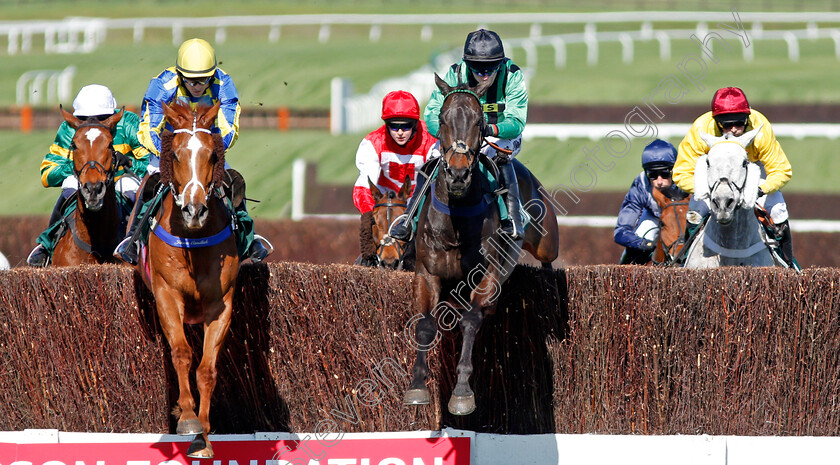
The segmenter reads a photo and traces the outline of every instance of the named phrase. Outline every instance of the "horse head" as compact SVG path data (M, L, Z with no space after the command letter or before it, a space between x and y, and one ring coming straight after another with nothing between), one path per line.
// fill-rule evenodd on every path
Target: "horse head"
M440 142L443 173L449 193L455 197L462 197L470 186L472 169L476 165L483 136L485 121L480 99L492 83L489 79L473 87L463 83L453 87L449 85L435 73L435 82L444 96L439 118L440 127L438 135Z
M387 194L380 192L378 187L369 179L369 184L375 204L372 211L373 217L372 236L380 266L395 269L400 269L405 258L407 244L397 240L388 234L390 226L400 215L404 214L411 191L412 182L411 177L407 176L399 192L388 191Z
M707 155L698 159L695 174L695 195L699 198L709 198L711 211L719 224L729 224L734 217L736 208L753 210L760 182L760 168L749 161L746 149L760 132L761 126L739 136L728 134L720 137L701 133L702 139L709 145L710 149Z
M121 119L124 113L122 109L113 115L101 121L93 116L82 120L60 107L64 120L75 130L71 146L74 173L78 179L81 195L86 209L92 211L100 211L105 203L105 199L108 186L112 184L117 166L115 151L112 145L116 126Z
M193 110L186 104L176 103L169 105L162 103L165 119L174 128L171 133L162 138L161 161L161 182L170 184L176 206L180 207L183 223L187 229L198 229L204 226L209 211L208 200L221 185L224 168L224 147L220 135L211 132L220 107L220 102L211 107L201 106Z

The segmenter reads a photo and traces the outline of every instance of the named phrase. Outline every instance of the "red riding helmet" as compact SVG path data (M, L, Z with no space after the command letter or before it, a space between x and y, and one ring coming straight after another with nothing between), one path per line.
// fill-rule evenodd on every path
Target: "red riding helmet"
M734 87L726 87L717 90L714 95L711 106L713 116L735 113L750 114L750 106L744 93L740 88Z
M403 118L415 120L420 120L419 104L416 99L410 92L399 90L390 92L383 98L381 119L385 120L397 118Z

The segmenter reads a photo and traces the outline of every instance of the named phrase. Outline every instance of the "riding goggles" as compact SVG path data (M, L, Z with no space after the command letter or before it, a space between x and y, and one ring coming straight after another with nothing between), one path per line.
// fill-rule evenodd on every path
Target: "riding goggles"
M472 72L479 76L488 76L495 72L499 67L501 63L496 63L494 64L490 64L489 66L485 65L484 66L480 65L475 65L477 64L470 65Z
M213 76L209 76L202 79L186 78L182 78L186 86L193 87L199 87L207 84Z
M664 179L670 179L672 174L672 168L657 168L646 171L646 173L648 178L655 181L658 177L662 177Z
M414 129L416 123L408 122L399 122L401 123L393 122L388 122L387 125L388 128L393 131L400 131L398 130L410 131Z
M746 120L738 120L734 121L729 121L718 123L724 129L730 129L737 126L737 127L746 126L747 122Z

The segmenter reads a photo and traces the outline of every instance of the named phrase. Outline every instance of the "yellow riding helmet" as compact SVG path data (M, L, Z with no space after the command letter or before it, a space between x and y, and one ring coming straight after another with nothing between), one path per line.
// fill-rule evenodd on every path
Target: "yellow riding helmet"
M207 41L198 38L194 38L184 41L179 49L176 64L176 68L184 77L191 78L209 77L213 75L216 69L217 65L214 49Z

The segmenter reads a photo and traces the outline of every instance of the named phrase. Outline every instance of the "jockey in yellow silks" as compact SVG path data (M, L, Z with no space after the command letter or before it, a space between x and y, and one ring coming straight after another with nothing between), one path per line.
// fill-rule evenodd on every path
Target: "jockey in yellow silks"
M696 119L679 146L677 159L673 171L673 180L684 191L694 193L694 179L695 165L699 157L708 153L710 148L701 137L701 132L719 137L728 133L738 136L752 129L762 127L753 141L746 149L749 161L756 163L761 167L763 181L759 186L758 198L770 215L780 232L778 239L784 260L792 267L797 268L794 264L792 243L787 206L780 190L792 177L792 169L789 161L776 138L769 120L761 113L751 108L743 91L736 87L727 87L716 90L712 102L712 109ZM692 239L710 210L706 201L692 197L687 218L687 238Z
M238 93L231 77L218 67L213 47L203 39L193 38L186 41L180 46L175 66L167 68L151 80L142 102L138 137L141 143L154 154L149 165L149 175L159 171L159 159L161 147L160 133L165 129L173 130L164 118L162 103L171 104L176 101L188 103L193 109L200 105L212 106L220 101L220 109L212 131L221 134L226 150L232 146L238 137L240 108ZM270 251L261 243L266 239L253 235L253 219L248 215L244 202L237 210L238 226L250 231L247 240L250 244L243 258L249 258L255 263L265 258ZM138 198L127 237L120 243L113 255L133 264L137 262L138 248L131 238L138 226L137 215L142 207L143 199ZM226 169L230 168L226 161Z

